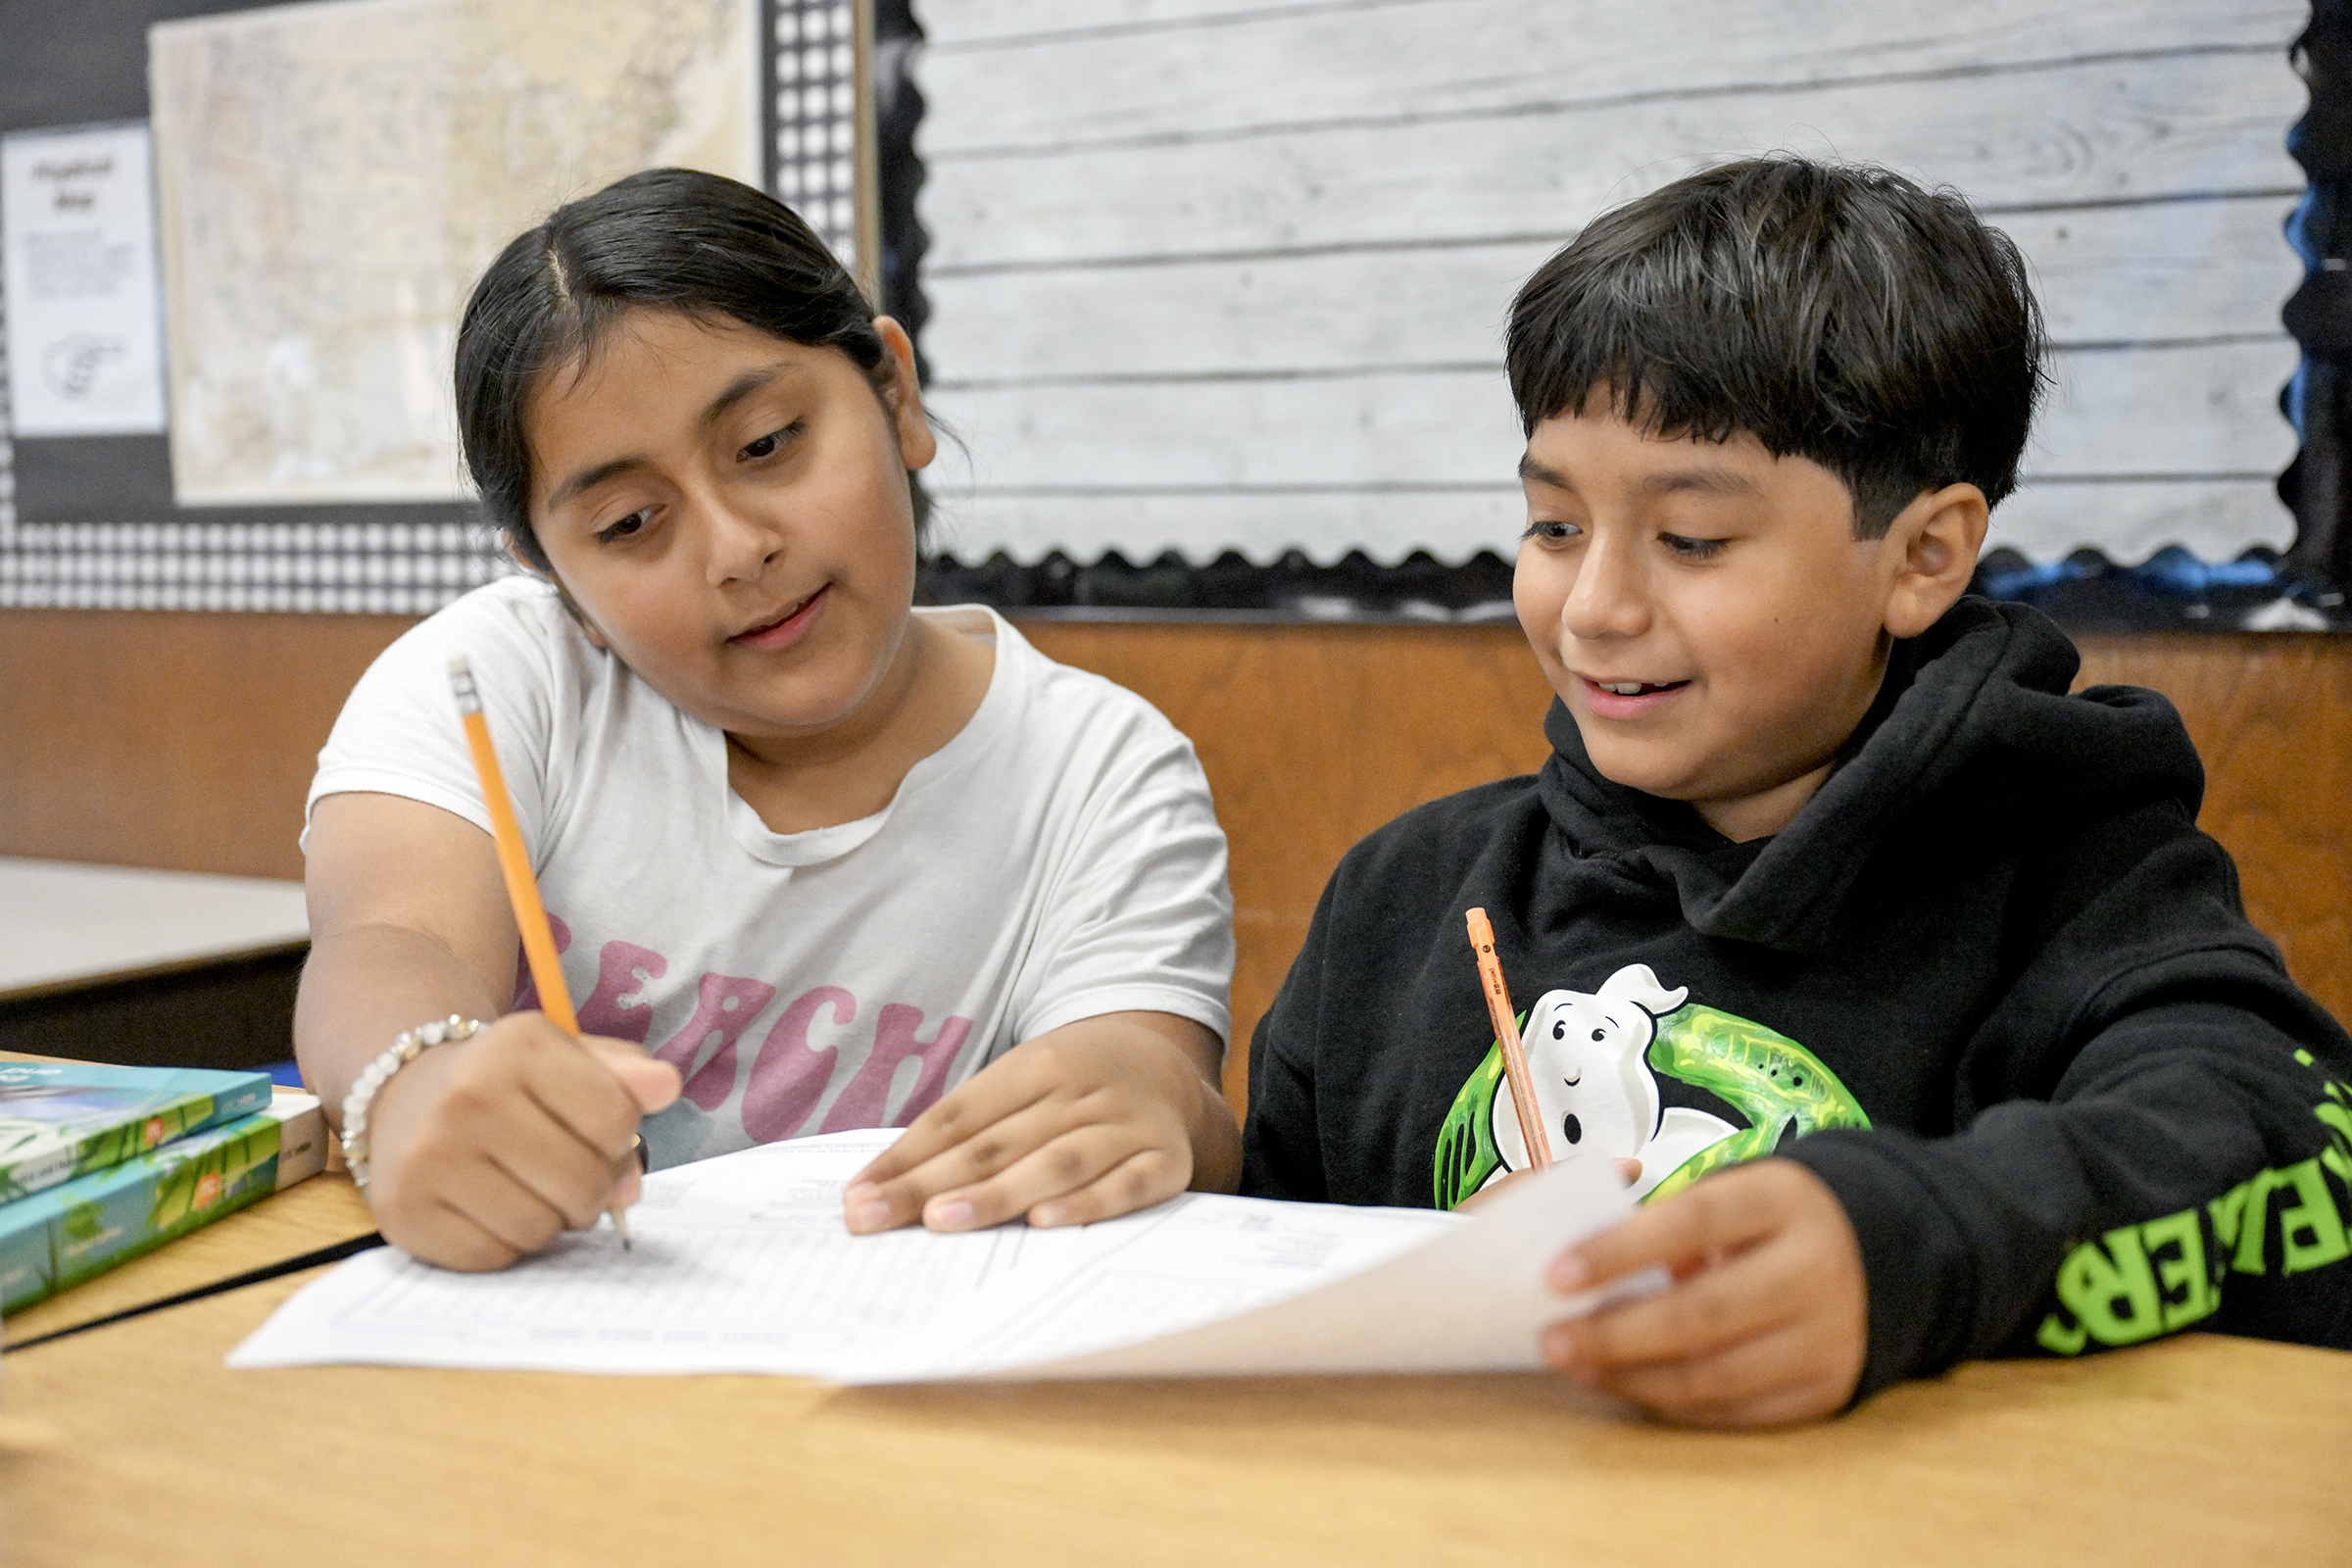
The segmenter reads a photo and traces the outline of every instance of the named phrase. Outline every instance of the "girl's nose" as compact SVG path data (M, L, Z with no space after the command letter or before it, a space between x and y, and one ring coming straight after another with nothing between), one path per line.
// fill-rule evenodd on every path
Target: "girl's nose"
M714 587L737 581L756 581L783 554L783 533L758 514L739 510L715 498L708 507L710 549L710 578Z

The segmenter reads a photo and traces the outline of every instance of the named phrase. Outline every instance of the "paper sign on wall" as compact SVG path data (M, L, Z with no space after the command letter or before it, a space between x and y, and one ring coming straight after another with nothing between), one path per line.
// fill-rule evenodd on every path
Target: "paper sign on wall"
M10 135L0 139L0 278L8 308L8 378L14 434L24 437L161 432L166 424L149 130L144 123Z

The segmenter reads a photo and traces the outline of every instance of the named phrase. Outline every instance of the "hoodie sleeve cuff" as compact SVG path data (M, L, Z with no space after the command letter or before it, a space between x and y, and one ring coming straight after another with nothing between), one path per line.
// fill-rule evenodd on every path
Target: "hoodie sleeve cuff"
M1830 1187L1845 1211L1857 1239L1866 1282L1868 1324L1867 1361L1848 1406L1900 1380L1939 1372L1959 1360L1974 1317L1975 1275L1964 1234L1905 1157L1909 1137L1883 1131L1825 1131L1799 1140L1779 1152L1809 1169Z

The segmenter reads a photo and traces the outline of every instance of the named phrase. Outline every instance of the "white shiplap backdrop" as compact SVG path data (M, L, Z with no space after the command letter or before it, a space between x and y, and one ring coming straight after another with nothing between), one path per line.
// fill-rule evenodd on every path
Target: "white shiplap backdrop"
M943 546L962 557L1182 553L1198 562L1234 548L1262 563L1295 546L1326 562L1354 546L1388 562L1418 548L1454 562L1485 546L1509 555L1519 523L1517 424L1500 369L1500 324L1517 284L1594 214L1723 157L1776 149L1879 162L1967 193L2030 257L2050 324L2057 389L2028 457L2029 485L1995 514L1992 541L2049 561L2086 544L2130 564L2176 543L2210 561L2290 541L2293 523L2271 487L2296 448L2278 398L2297 360L2278 314L2301 273L2280 227L2305 183L2282 139L2307 103L2285 50L2310 14L2295 0L917 0L928 42L917 58L932 401L969 447L935 472Z

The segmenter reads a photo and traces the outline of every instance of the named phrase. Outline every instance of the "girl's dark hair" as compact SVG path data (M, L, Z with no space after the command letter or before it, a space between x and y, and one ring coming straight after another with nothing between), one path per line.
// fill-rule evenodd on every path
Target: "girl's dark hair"
M1507 335L1507 372L1526 431L1561 413L1581 415L1596 393L1610 412L1662 435L1717 440L1750 432L1775 456L1803 456L1834 471L1852 492L1856 536L1878 538L1922 491L1965 480L1995 504L2009 494L2042 384L2042 323L2018 248L1950 190L1930 191L1889 171L1774 156L1708 169L1599 217L1541 268L1514 299Z
M875 312L852 277L801 218L775 198L736 180L686 169L659 169L631 175L555 211L544 222L511 242L477 281L463 317L454 359L458 422L466 463L490 518L535 567L553 573L527 511L534 476L524 421L528 401L545 371L593 352L614 323L631 309L648 308L736 320L779 339L842 351L884 393L897 368L873 323ZM918 541L926 512L920 486L913 487Z

